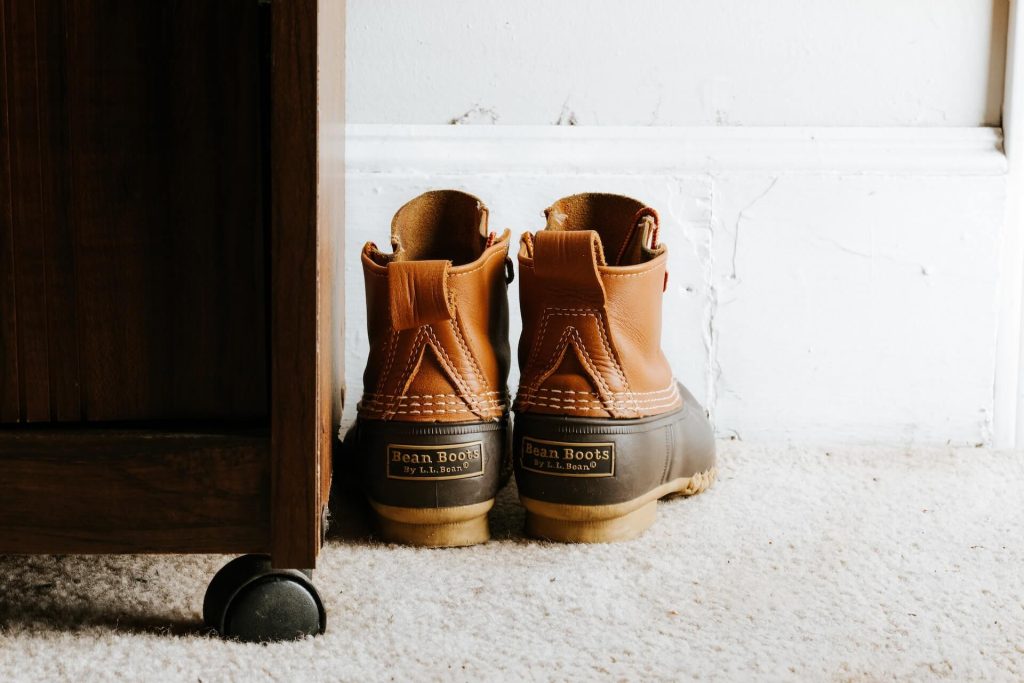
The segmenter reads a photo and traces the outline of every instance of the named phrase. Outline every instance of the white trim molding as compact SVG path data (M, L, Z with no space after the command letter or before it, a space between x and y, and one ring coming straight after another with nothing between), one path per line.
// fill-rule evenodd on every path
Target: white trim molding
M1001 129L995 128L628 127L363 125L347 126L347 168L350 173L552 173L615 174L719 172L817 172L940 175L1000 175L1006 172ZM328 144L343 144L343 131L323 130Z

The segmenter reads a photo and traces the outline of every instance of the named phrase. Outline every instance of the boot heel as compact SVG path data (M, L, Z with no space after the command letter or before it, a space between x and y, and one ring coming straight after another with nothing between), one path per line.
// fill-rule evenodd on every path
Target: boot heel
M578 543L604 543L628 540L639 536L655 522L657 510L657 500L652 500L626 512L621 505L589 506L556 504L524 498L522 502L527 511L526 518L526 531L530 536L559 542Z
M382 536L386 541L424 547L453 547L473 545L489 541L490 535L487 515L494 503L494 499L479 503L462 506L442 508L414 508L385 505L371 500Z
M487 515L498 491L508 478L508 435L507 418L491 422L453 423L406 423L363 420L357 424L354 451L362 469L362 479L382 537L389 542L431 547L462 546L486 542L490 536Z
M513 442L515 471L520 499L527 511L526 530L528 535L551 540L586 543L626 540L640 535L655 522L657 500L673 494L692 495L706 489L714 479L715 445L704 414L688 403L684 407L671 412L634 420L607 418L586 418L528 413L516 415Z

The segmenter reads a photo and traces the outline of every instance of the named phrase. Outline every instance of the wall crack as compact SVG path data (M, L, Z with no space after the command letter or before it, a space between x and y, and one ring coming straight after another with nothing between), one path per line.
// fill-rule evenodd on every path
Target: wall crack
M737 267L737 258L739 246L741 227L742 222L748 212L771 192L782 176L775 176L770 182L766 189L759 194L739 211L734 227L734 236L731 263L731 280L738 280Z
M710 198L710 213L707 255L703 274L708 295L705 311L704 329L702 335L707 355L707 366L705 380L706 409L713 428L716 428L715 419L718 395L718 385L722 370L718 355L718 330L716 322L719 304L718 289L715 280L715 243L717 215L716 196L716 178L711 175L709 192Z
M449 119L448 123L451 125L458 125L478 123L485 123L496 124L500 118L497 109L481 106L478 102L462 114Z

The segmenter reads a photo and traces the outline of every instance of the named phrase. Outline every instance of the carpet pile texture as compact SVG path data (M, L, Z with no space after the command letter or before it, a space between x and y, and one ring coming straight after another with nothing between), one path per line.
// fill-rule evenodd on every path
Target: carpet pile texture
M211 576L229 558L192 556L0 556L0 680L262 681L585 680L1024 680L1024 453L1002 453L979 449L895 449L770 447L723 441L720 450L720 479L711 490L697 497L661 502L657 524L639 540L614 545L568 546L524 540L514 490L504 491L492 517L494 542L466 549L426 550L384 545L367 536L361 507L339 495L333 533L314 578L328 606L328 633L321 638L264 646L225 642L201 632L202 595Z

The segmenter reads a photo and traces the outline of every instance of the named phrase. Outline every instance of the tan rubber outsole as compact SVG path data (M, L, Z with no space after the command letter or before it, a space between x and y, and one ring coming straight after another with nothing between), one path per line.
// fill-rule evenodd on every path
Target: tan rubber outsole
M441 508L410 508L385 505L369 500L374 509L383 538L390 542L425 547L457 547L474 545L488 541L490 537L487 514L494 504L494 499L480 503L464 506Z
M541 539L571 543L604 543L628 540L639 536L655 522L658 499L679 495L689 496L701 493L712 485L717 475L716 467L686 478L681 478L668 482L637 498L621 503L606 505L573 505L545 502L521 496L520 501L526 509L526 531L528 535Z

